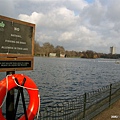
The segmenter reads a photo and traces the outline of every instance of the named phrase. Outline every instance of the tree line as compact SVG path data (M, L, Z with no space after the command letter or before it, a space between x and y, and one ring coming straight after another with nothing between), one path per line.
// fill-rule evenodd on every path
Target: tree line
M110 54L98 53L94 51L90 50L88 50L80 52L72 50L72 51L65 50L63 46L60 46L58 45L54 47L53 45L48 42L43 43L42 47L41 45L40 47L39 43L35 42L34 47L34 55L36 56L40 56L49 57L49 54L52 53L56 53L56 57L60 57L60 54L64 54L66 58L67 57L73 57L88 58L111 58L116 59L120 58L120 54L113 54L115 55Z

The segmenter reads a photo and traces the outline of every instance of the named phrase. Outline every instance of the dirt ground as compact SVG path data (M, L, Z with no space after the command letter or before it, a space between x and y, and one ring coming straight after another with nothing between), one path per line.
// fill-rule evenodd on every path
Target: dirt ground
M99 114L94 118L91 120L120 120L120 100L118 100L118 101L114 103L114 104L109 107L111 108L108 108Z

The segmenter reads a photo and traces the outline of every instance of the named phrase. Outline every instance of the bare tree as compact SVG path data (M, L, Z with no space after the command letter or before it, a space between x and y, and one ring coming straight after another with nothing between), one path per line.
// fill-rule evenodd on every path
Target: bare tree
M34 54L36 55L40 55L40 47L39 42L38 44L35 40L34 47Z
M60 54L65 54L65 50L63 46L56 46L55 51L57 55L57 57L60 57Z
M49 56L50 51L51 52L54 52L54 46L48 42L47 42L43 44L43 49L47 57L48 56Z

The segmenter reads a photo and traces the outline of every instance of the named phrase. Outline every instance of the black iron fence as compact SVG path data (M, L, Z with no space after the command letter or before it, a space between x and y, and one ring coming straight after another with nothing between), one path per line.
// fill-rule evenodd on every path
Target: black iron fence
M67 99L63 101L57 102L53 104L49 105L43 109L41 109L40 114L40 120L89 120L91 119L102 111L108 107L112 104L119 99L120 99L120 82L116 82L118 83L111 84L107 86L105 86L100 89L89 92L79 96L75 98L69 99Z

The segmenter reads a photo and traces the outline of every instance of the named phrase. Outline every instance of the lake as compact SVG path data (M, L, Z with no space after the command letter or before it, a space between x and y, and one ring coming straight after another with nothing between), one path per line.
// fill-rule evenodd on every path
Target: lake
M41 97L41 106L45 106L49 103L52 103L61 100L72 98L84 93L90 91L101 88L103 86L109 85L110 83L114 83L119 81L120 79L120 64L116 64L114 59L91 59L71 58L51 58L39 57L35 57L34 60L34 70L30 71L18 71L15 73L21 73L27 75L33 79L37 85L39 89ZM1 71L0 76L2 80L4 78L6 73Z

